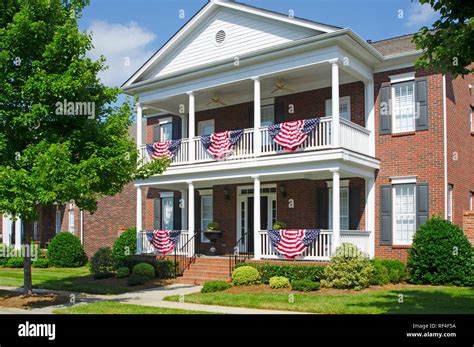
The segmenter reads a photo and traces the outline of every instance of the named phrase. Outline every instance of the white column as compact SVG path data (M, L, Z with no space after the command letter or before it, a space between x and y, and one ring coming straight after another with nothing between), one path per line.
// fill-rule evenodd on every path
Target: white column
M17 250L21 249L22 241L22 220L19 218L17 218L15 222L15 249Z
M142 243L141 236L140 232L143 231L142 214L142 203L143 205L142 198L142 189L141 187L137 187L136 208L136 219L137 239L137 243L136 247L137 251L137 255L142 253Z
M136 139L137 149L139 150L143 143L143 127L142 129L143 123L143 113L142 106L139 102L136 105L136 120L137 124L136 129Z
M339 68L337 59L331 62L332 66L332 130L333 138L332 136L333 143L333 147L340 147L340 127L339 104Z
M254 82L254 155L259 157L261 150L261 136L260 132L261 120L261 85L259 77L253 77L252 79Z
M340 175L338 169L332 171L333 177L333 183L332 206L332 212L333 210L332 221L333 230L332 239L332 255L336 249L340 244Z
M188 128L189 146L189 161L194 163L195 159L195 144L194 140L195 134L195 97L193 92L188 92L189 102L189 109L188 120L189 124Z
M181 194L181 199L180 203L181 211L181 220L182 230L188 230L187 211L187 205L188 201L187 196L187 190L180 190Z
M372 259L375 255L375 180L373 177L365 178L366 186L366 206L365 210L366 216L366 230L370 231L369 242L369 255Z
M192 181L187 181L188 187L188 238L190 239L194 236L195 230L195 190L194 185ZM194 255L194 242L189 242L188 254L190 257Z
M375 156L375 126L374 103L374 82L370 81L365 83L365 100L366 122L366 128L370 131L369 142L370 142L369 149L369 153L371 156Z
M254 182L254 223L253 227L254 231L254 259L258 260L261 258L260 235L259 233L261 225L260 226L261 214L261 204L260 181L258 176L253 176Z

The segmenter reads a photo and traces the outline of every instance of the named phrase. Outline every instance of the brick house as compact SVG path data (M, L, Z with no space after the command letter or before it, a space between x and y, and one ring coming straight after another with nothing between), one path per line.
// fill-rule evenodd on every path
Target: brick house
M99 247L111 244L120 231L133 225L137 225L139 254L153 254L154 250L144 235L144 230L157 229L182 230L177 247L190 256L209 252L210 244L202 232L210 221L219 223L223 235L216 245L218 255L230 254L236 249L251 253L254 260L282 260L270 244L268 233L275 221L283 221L290 229L321 229L320 235L297 260L327 261L339 243L352 242L372 257L406 259L406 251L418 226L432 215L439 215L459 225L472 239L474 175L474 129L472 117L472 75L457 79L432 72L416 70L413 65L420 53L411 42L411 35L369 43L350 30L284 15L232 1L215 0L208 3L123 85L124 93L138 97L136 139L143 161L151 160L144 144L181 139L181 144L167 172L129 185L123 193L100 202L98 212L92 216L74 212L81 229L73 231L82 237L89 255ZM269 125L318 117L319 123L296 151L288 151L272 140ZM230 155L223 160L214 159L202 145L201 136L232 130L245 130Z

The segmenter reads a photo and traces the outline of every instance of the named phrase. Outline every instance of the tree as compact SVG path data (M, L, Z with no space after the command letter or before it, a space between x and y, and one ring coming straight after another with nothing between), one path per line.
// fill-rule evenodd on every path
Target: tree
M474 4L468 1L462 0L418 0L422 4L428 4L436 11L440 12L440 18L433 24L432 28L422 27L419 33L415 34L414 39L417 48L423 50L423 54L418 60L416 65L420 68L430 68L440 73L447 74L451 74L455 77L461 75L463 76L474 71L468 66L474 61Z
M104 86L96 75L106 68L104 56L94 62L85 55L92 47L90 34L79 31L77 20L89 0L5 0L0 12L0 210L24 221L25 241L24 291L28 294L32 292L30 246L32 223L37 219L40 207L66 203L73 201L77 207L87 211L94 212L101 197L119 193L129 181L165 171L169 160L158 160L146 165L137 166L138 154L135 144L128 136L128 129L132 122L133 107L130 100L119 106L113 106L121 90Z

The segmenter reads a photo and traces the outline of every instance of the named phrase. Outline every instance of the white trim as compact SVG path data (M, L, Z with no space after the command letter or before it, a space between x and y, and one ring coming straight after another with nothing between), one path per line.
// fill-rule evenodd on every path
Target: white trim
M160 198L173 198L174 196L174 192L160 192Z
M275 103L275 98L273 97L274 98L269 98L263 99L262 98L261 103L262 108L263 106L267 106L274 105Z
M351 120L351 97L349 96L339 97L339 107L343 104L347 104L348 110L347 114L348 118L343 118L340 112L340 117L341 119L345 119L349 121ZM326 99L325 104L325 116L327 117L331 117L332 115L332 99Z
M341 188L345 187L349 187L350 180L348 179L340 179L340 186ZM332 188L333 186L333 181L331 180L327 180L329 181L326 181L328 188Z
M391 84L399 83L408 81L415 80L415 72L410 72L408 73L400 74L389 76Z
M448 212L447 217L446 219L452 222L453 220L453 197L454 187L452 184L448 184Z
M172 118L170 117L165 118L159 119L159 125L168 124L168 123L172 123Z
M213 206L214 200L213 194L208 194L206 195L200 195L200 207L201 205L200 212L200 225L201 231L202 231L206 230L203 228L207 228L207 224L205 227L203 224L203 219L204 221L203 215L204 211L203 206L203 198L209 198L209 196L212 200L212 215L211 222L215 221L214 220L214 210ZM203 234L205 233L201 233L201 235L200 239L201 243L210 243L210 240Z
M398 246L402 245L403 246L412 244L412 242L406 242L396 243L395 232L396 234L396 224L397 226L396 219L396 191L397 185L393 184L392 187L392 204L393 208L392 217L392 241L393 239L392 245ZM405 185L413 185L414 187L414 195L413 193L414 201L414 218L415 228L413 236L416 232L417 227L416 229L417 199L417 192L416 185L413 183L405 183Z
M448 164L447 141L447 103L446 99L447 95L446 90L446 77L447 76L443 75L443 81L442 85L443 91L443 146L444 174L444 218L447 219L448 217Z
M203 135L203 131L202 131L204 126L208 125L212 125L213 129L212 133L214 133L215 129L215 119L210 119L208 120L198 121L197 126L198 124L198 136L202 136Z
M412 184L412 183L416 184L417 180L417 176L395 176L389 178L391 181L392 185L399 184Z
M202 196L209 195L213 195L213 189L202 189L200 190L196 190L200 193L198 194Z
M400 81L391 84L390 88L391 98L391 110L392 115L391 119L392 123L391 125L392 127L392 133L396 134L397 133L416 131L416 87L415 80L407 79L409 80ZM396 126L397 119L394 113L395 107L395 87L401 83L409 83L410 81L413 85L413 129L405 129L399 130Z

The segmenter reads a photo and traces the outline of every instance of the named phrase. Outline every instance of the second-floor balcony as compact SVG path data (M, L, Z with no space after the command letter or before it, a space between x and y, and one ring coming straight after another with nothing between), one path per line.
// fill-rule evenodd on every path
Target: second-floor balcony
M309 133L307 138L297 150L291 152L285 149L273 140L269 132L268 127L260 127L257 133L254 128L245 128L242 136L233 149L222 161L243 160L257 157L281 155L292 153L315 151L324 150L334 148L332 139L333 119L329 117L320 118L319 124ZM340 144L338 147L352 151L364 155L370 155L370 131L359 125L344 119L340 119ZM175 166L205 162L212 162L216 160L206 149L201 143L201 135L191 139L187 138L181 139L181 146L173 156L171 165ZM148 163L151 159L146 149L146 145L140 147L141 162ZM256 144L255 137L256 133L260 138L259 145ZM192 147L194 151L194 155L190 155Z

